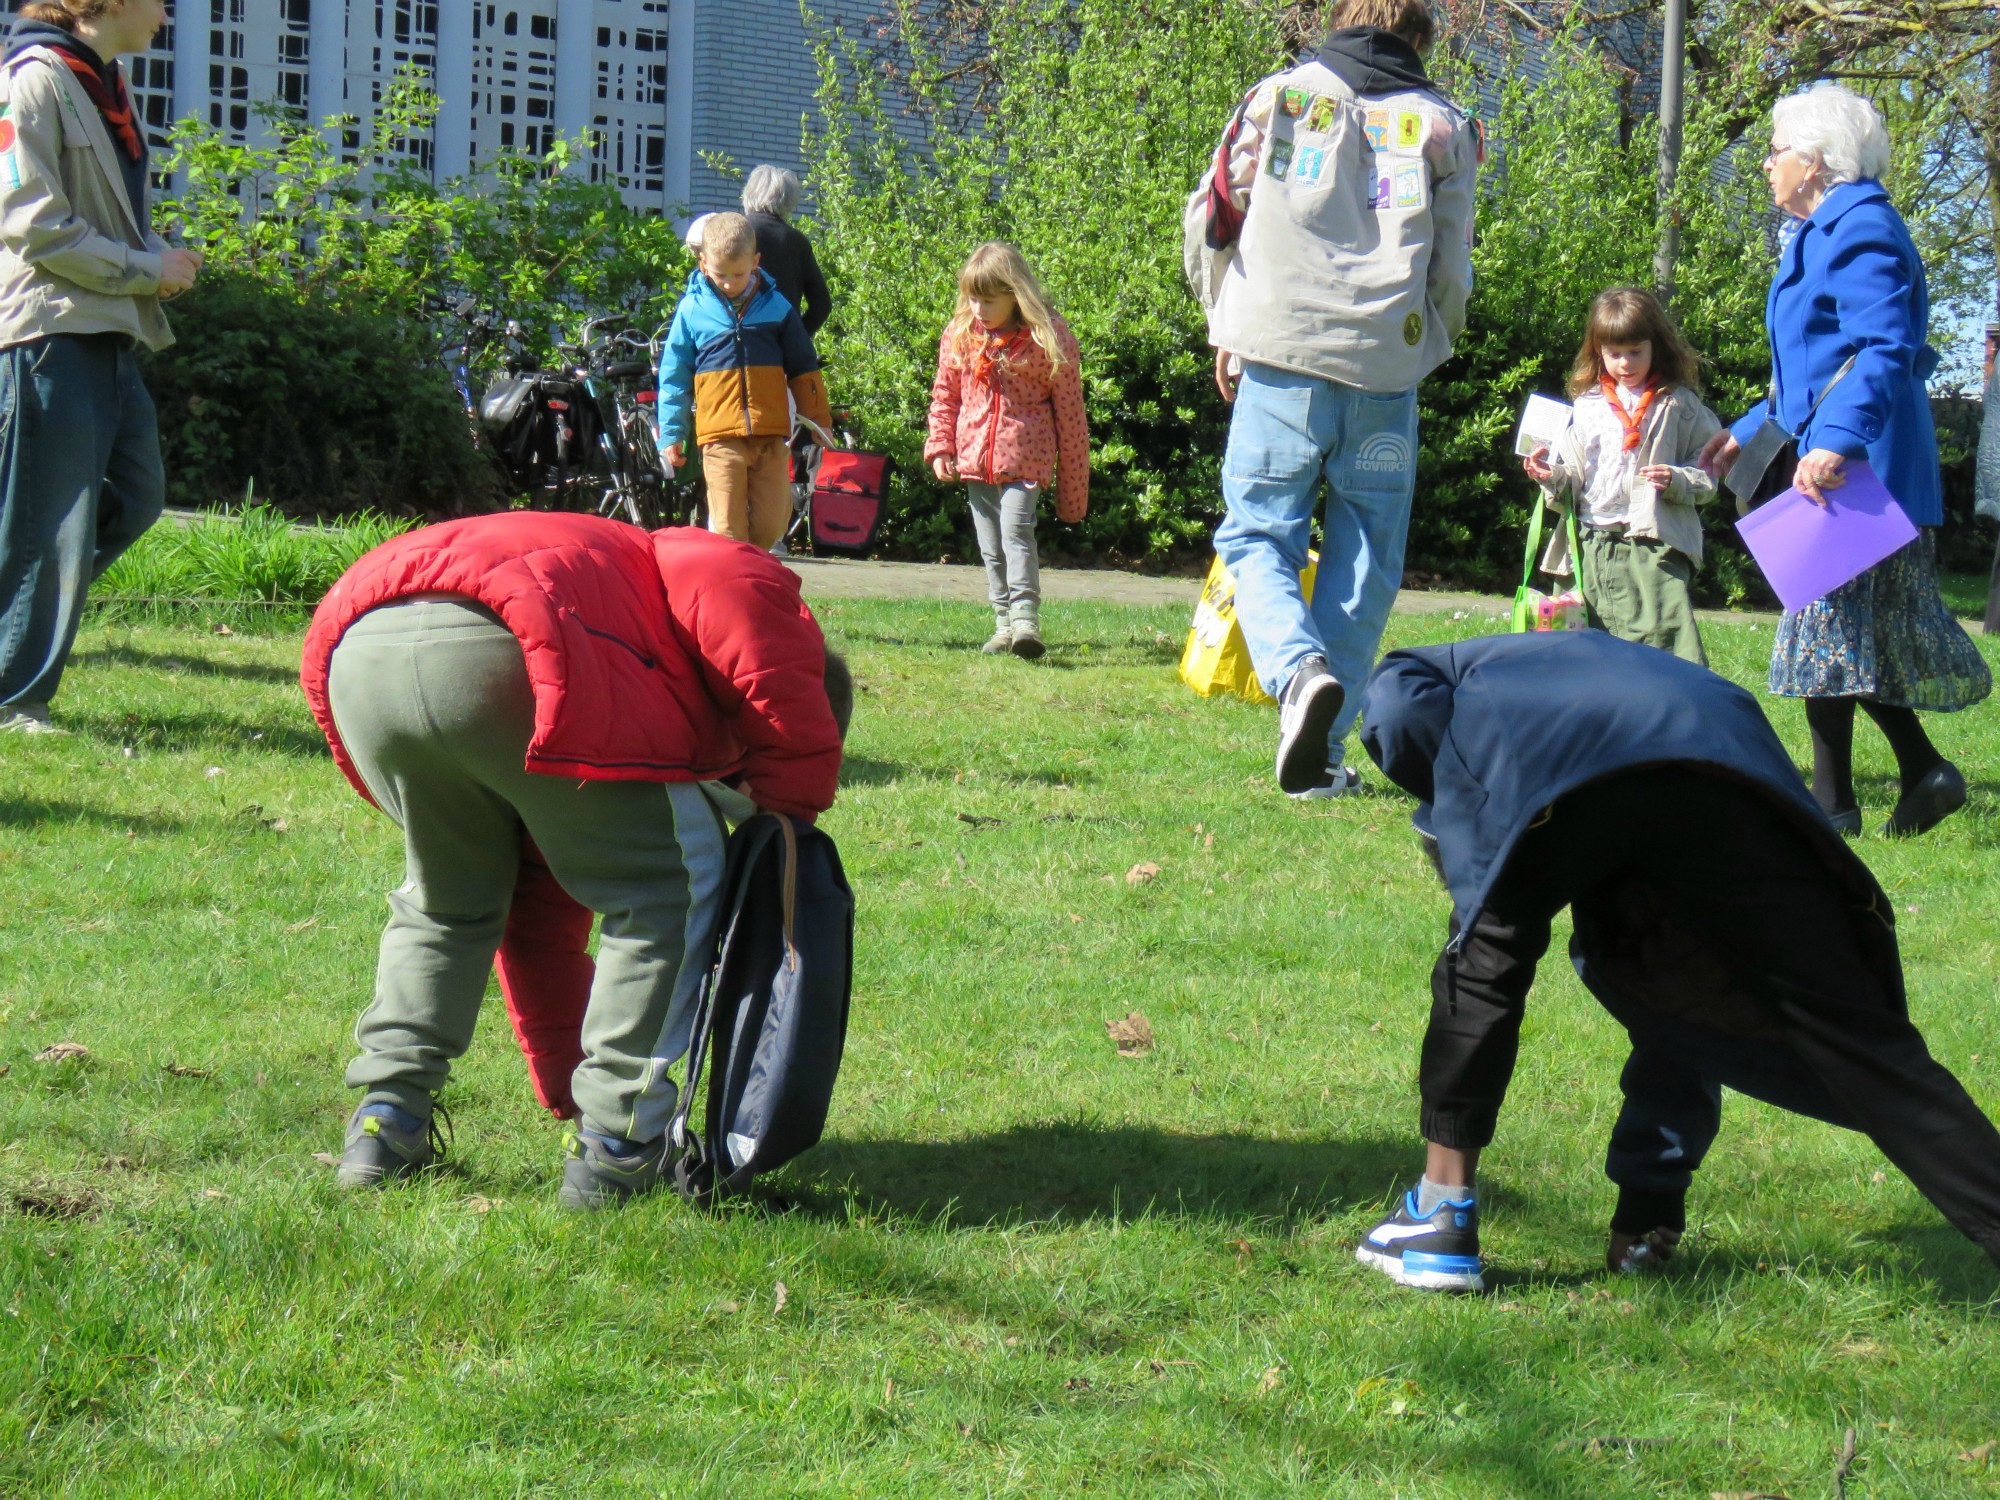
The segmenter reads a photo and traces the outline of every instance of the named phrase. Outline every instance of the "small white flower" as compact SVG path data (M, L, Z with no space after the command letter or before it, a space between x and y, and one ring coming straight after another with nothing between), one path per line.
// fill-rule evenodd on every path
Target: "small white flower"
M222 774L222 768L218 766L209 766L204 773L205 778L212 780L218 777Z

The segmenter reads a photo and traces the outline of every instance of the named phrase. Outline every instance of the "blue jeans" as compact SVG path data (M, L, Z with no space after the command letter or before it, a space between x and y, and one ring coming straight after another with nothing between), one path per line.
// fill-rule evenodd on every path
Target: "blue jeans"
M1259 682L1275 697L1305 657L1321 655L1348 693L1330 734L1329 765L1340 763L1340 745L1356 717L1360 695L1400 584L1415 477L1417 412L1415 390L1380 394L1277 368L1246 363L1238 388L1223 469L1226 516L1215 536L1216 551L1235 579L1235 608ZM1300 588L1322 473L1329 488L1320 561L1310 606Z
M87 588L162 514L165 486L155 409L128 341L117 335L54 335L0 349L0 706L47 703L54 697L77 632Z

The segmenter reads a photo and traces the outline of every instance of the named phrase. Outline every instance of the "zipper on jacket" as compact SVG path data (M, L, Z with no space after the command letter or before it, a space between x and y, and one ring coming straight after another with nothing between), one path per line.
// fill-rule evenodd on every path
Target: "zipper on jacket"
M655 669L658 664L656 660L616 634L592 626L578 618L577 625L591 636L608 641L622 648L631 654L649 669Z
M997 431L1000 415L1000 391L997 373L999 362L996 358L989 362L997 372L989 388L989 401L988 446L985 468L985 483L992 484L997 483L996 451L997 447ZM995 354L999 348L1004 345L996 345Z

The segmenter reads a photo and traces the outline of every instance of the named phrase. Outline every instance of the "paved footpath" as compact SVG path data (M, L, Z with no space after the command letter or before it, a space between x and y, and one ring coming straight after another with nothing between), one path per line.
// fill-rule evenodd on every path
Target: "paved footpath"
M929 599L984 604L987 598L984 571L978 566L824 558L791 557L784 560L801 579L803 591L810 598L884 598ZM1144 605L1182 605L1191 615L1202 585L1199 578L1147 576L1113 569L1044 568L1041 577L1044 597L1052 601L1086 600ZM1502 618L1511 612L1511 596L1405 589L1399 593L1395 608L1398 613L1478 613ZM1722 621L1774 621L1775 613L1699 609L1698 619Z

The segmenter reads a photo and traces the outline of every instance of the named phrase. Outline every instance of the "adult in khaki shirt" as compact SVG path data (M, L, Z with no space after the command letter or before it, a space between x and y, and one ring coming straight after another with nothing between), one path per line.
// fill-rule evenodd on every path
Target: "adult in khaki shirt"
M147 146L117 59L144 51L168 18L163 0L37 0L22 7L0 64L0 732L53 733L49 710L75 637L87 588L162 513L164 481L155 409L137 367L137 347L162 348L173 340L158 304L191 286L201 266L200 254L170 247L151 229Z

